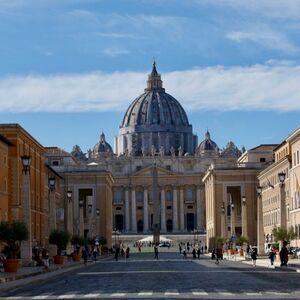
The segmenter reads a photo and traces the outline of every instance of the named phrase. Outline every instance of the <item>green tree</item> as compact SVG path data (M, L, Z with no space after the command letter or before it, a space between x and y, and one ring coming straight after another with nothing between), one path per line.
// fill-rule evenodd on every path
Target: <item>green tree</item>
M272 231L272 233L274 237L275 242L281 242L285 241L289 243L290 243L290 241L296 238L297 238L297 234L294 232L293 227L290 227L288 230L284 228L280 227L275 227Z
M14 259L18 257L20 249L20 245L21 241L24 241L28 239L29 235L29 233L27 227L25 223L20 221L16 221L10 222L2 221L0 224L0 241L4 242L5 244L4 252L7 257L7 258L11 258Z
M249 242L248 238L243 236L239 236L236 241L236 244L240 246L241 246L246 243L250 243Z
M70 236L69 232L62 230L61 230L56 229L52 230L49 236L49 243L57 246L57 255L61 255L62 250L66 249L67 246L70 240Z

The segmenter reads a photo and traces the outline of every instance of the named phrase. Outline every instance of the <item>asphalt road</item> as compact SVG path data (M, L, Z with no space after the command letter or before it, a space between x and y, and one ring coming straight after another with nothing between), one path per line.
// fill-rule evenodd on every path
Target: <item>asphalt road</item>
M92 263L85 267L50 279L0 294L0 299L87 299L91 298L105 299L127 299L131 298L150 299L166 298L171 299L175 298L180 299L275 299L300 299L300 273L293 272L288 270L277 270L250 266L239 262L227 261L222 261L217 265L207 257L202 256L200 260L183 259L178 253L159 253L159 259L155 261L153 253L133 253L128 260L122 259L118 261L105 261Z

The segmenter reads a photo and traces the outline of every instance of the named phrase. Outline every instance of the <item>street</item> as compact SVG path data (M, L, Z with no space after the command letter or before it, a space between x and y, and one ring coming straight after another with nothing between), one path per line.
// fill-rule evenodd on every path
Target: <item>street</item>
M226 299L300 299L299 273L288 270L277 270L251 266L238 262L222 260L218 266L207 257L202 255L200 260L192 260L190 256L185 261L180 254L175 252L168 252L164 249L160 251L158 260L153 259L154 253L133 253L127 261L124 257L117 261L105 261L91 263L87 266L66 274L7 292L1 292L1 299L52 299L107 298L111 299L146 298L163 298Z

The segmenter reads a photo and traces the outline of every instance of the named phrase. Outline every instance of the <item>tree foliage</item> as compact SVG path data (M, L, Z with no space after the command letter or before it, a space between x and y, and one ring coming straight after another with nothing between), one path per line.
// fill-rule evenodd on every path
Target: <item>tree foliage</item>
M236 244L241 246L246 243L250 243L249 242L248 238L243 236L239 236L236 241Z
M57 246L57 255L61 255L62 250L64 250L67 246L70 240L70 236L69 232L62 230L55 229L51 231L49 237L49 243Z
M21 241L24 241L28 239L29 235L29 233L27 227L25 223L20 221L6 222L8 221L2 221L0 224L0 241L4 242L6 244L4 249L5 255L6 253L7 258L17 258L19 250L20 250L20 245Z
M275 227L272 231L272 233L274 237L275 242L284 241L289 242L297 237L297 234L294 232L293 227L290 227L288 230L284 228L280 227Z

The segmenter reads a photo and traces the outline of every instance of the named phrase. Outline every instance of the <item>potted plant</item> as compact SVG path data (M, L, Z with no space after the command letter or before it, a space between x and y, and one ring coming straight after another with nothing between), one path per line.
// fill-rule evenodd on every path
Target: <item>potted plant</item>
M236 241L236 244L240 246L241 247L240 250L240 256L244 256L244 252L243 245L247 243L249 243L249 242L248 238L243 236L239 236Z
M64 262L64 257L62 254L62 250L66 249L67 246L70 240L70 235L67 231L55 229L51 231L49 237L49 243L57 246L57 255L55 256L53 256L54 262L56 264L63 264Z
M71 244L72 244L74 248L74 253L73 251L72 257L73 261L80 261L81 256L80 253L80 249L84 244L84 238L78 235L73 235L71 240Z
M21 241L27 240L29 236L29 233L25 223L24 222L16 221L10 222L2 221L0 224L0 241L5 244L4 251L6 258L3 263L4 268L5 272L17 272L19 265L19 259L20 247Z

